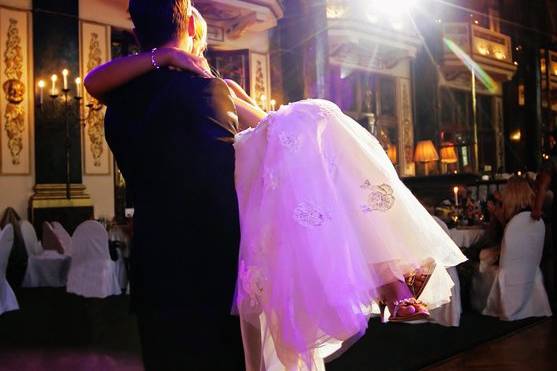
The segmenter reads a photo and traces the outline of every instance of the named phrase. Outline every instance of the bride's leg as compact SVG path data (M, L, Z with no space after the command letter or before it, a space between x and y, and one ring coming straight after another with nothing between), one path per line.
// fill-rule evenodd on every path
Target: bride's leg
M246 371L261 371L265 369L263 359L263 351L261 341L261 327L254 324L259 324L259 319L253 319L248 321L247 319L241 317L240 319L242 338L243 343L246 367Z

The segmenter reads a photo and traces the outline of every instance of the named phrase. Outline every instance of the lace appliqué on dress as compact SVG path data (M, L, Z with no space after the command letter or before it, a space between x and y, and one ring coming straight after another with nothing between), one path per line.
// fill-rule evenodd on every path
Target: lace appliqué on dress
M305 227L318 227L322 226L329 217L325 214L312 205L308 203L302 202L294 210L293 217L296 222L301 225Z
M268 190L273 190L273 191L277 189L279 185L279 180L274 171L269 169L264 170L263 184L265 189Z
M282 131L284 132L280 132L278 136L280 141L281 145L291 152L297 152L300 148L302 143L302 139L300 135L295 135Z
M251 307L256 307L260 305L262 296L264 293L264 284L266 280L265 276L260 268L254 265L250 266L247 265L243 259L240 264L239 274L243 291L248 295L249 299L249 303Z
M324 155L324 159L326 163L326 166L327 172L331 178L333 181L336 177L338 169L336 161L336 158L326 153Z
M361 206L362 212L382 211L386 211L392 208L394 204L395 198L393 195L393 191L392 187L386 184L378 185L372 185L370 181L367 179L361 187L362 188L369 192L366 204Z

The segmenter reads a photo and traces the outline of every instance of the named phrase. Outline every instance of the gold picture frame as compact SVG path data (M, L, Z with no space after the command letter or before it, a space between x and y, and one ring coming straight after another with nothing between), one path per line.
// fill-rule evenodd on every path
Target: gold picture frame
M0 84L1 88L0 101L0 175L26 176L31 174L32 152L33 113L34 91L31 58L32 54L31 23L31 15L29 11L10 8L0 7Z
M84 91L81 110L84 121L84 126L82 129L82 159L84 175L108 175L112 174L112 156L104 135L104 117L106 109L101 103L86 92ZM80 65L81 75L84 76L95 67L110 60L111 56L110 43L110 26L92 22L80 21Z

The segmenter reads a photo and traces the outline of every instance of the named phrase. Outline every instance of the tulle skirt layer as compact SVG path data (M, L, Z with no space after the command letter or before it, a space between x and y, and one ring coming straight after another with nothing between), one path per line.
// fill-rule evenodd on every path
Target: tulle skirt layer
M278 356L285 365L311 361L313 351L327 342L345 340L363 333L367 326L370 304L377 299L379 287L401 279L403 274L417 267L426 259L434 259L438 266L429 284L425 301L433 307L449 302L452 282L444 268L461 263L465 258L451 240L403 184L379 142L357 123L343 113L332 103L320 100L308 100L281 107L279 111L271 114L255 128L241 133L236 137L236 187L238 195L242 236L236 300L236 308L242 317L258 321L259 315L264 313L266 330L271 334Z

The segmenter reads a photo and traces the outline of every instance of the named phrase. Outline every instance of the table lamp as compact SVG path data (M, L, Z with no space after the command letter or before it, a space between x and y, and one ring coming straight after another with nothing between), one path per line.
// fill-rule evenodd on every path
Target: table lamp
M439 161L439 156L432 141L430 140L424 140L418 142L416 147L415 152L414 160L418 162L424 163L425 171L425 175L428 176L428 165L430 162Z

